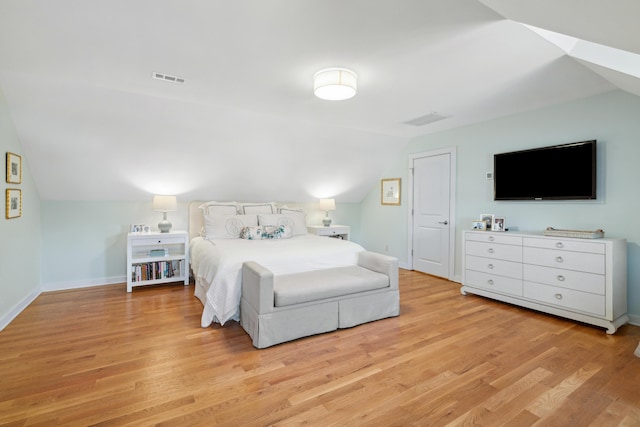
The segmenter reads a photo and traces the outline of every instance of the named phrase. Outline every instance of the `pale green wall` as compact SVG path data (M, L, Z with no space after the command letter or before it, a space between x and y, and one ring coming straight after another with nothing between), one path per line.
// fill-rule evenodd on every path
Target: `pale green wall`
M109 283L121 283L125 281L126 261L126 236L131 224L149 224L155 229L163 214L152 210L150 194L148 202L120 201L101 202L83 201L42 201L42 286L44 291L99 285ZM358 234L359 204L339 204L335 212L330 213L334 223L351 225L351 240L357 239ZM168 213L168 219L172 222L174 230L188 230L188 201L179 201L178 211ZM318 224L324 214L318 211L313 211L314 204L304 205L310 224Z
M640 229L637 218L640 211L640 195L638 191L640 180L640 98L620 91L616 91L583 100L512 116L497 120L413 139L386 171L385 177L403 177L403 207L395 208L380 205L379 185L375 187L362 202L361 240L365 247L381 251L388 245L390 254L399 258L402 263L407 263L407 185L408 159L410 154L456 146L457 153L456 242L460 242L461 230L484 212L506 217L508 227L516 226L521 230L542 230L548 226L573 229L604 229L608 237L625 237L628 242L628 298L629 312L638 320L640 315ZM492 200L492 182L485 179L485 172L492 171L493 153L579 141L597 138L599 162L598 200L589 202L496 202ZM456 247L455 268L456 277L460 278L460 244ZM545 173L542 164L539 172Z
M37 190L31 177L28 158L24 154L5 100L4 95L0 90L0 145L2 149L2 204L2 211L0 221L0 330L4 328L21 310L40 293L40 244L41 240L40 213L40 204ZM5 219L5 192L6 188L22 189L22 217L13 219ZM22 156L22 184L7 184L5 179L6 169L5 156L8 151Z

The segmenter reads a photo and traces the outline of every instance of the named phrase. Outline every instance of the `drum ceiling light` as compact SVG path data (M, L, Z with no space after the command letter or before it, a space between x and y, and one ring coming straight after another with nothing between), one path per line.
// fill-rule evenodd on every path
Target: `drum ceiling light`
M330 68L321 70L314 74L314 94L319 98L327 100L345 100L351 98L356 94L357 84L357 76L353 71L342 68Z

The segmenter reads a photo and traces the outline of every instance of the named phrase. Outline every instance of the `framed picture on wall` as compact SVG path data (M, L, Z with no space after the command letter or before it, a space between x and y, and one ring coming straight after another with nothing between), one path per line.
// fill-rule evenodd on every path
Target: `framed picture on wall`
M22 197L21 190L17 189L6 189L6 219L20 218L22 211Z
M382 179L381 184L381 205L400 205L401 178L393 178L391 179Z
M21 184L22 167L21 156L13 153L7 152L6 155L6 182L12 184Z

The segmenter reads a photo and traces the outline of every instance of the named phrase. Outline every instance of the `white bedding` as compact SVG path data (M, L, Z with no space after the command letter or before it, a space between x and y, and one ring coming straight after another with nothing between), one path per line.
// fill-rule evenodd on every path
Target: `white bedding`
M201 237L196 237L191 240L190 249L191 266L197 281L204 285L203 290L196 286L196 295L204 305L201 321L201 327L208 327L213 321L222 324L231 319L239 320L239 308L241 293L241 272L243 261L256 261L272 271L275 275L288 274L357 264L357 252L364 251L363 247L353 242L308 234L286 239L263 240L225 239L206 240Z

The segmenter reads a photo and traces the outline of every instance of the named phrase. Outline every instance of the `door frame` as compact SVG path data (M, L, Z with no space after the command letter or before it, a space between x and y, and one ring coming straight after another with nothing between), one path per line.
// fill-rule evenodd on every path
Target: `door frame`
M408 177L409 175L407 192L408 206L408 239L407 243L408 265L410 270L413 270L413 243L414 239L413 232L414 220L413 222L414 188L414 160L421 158L441 155L446 154L450 154L450 184L449 207L450 216L449 221L449 269L447 279L451 280L455 275L456 225L456 167L457 163L456 158L456 147L447 148L410 154L408 161Z

